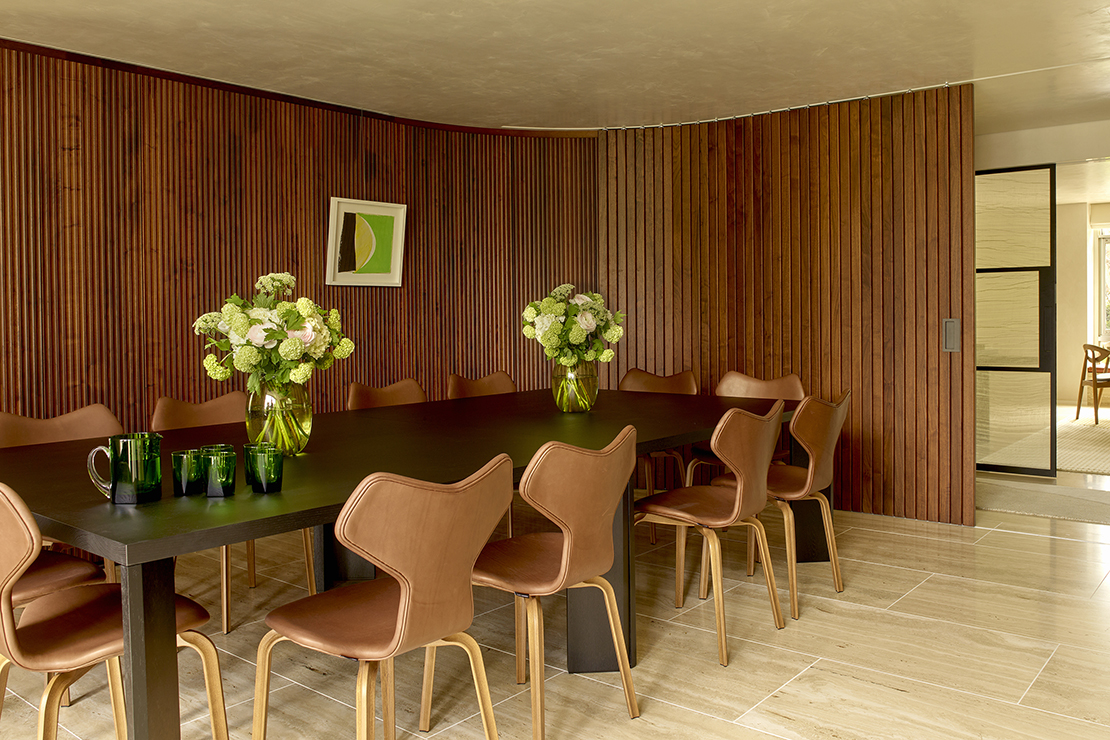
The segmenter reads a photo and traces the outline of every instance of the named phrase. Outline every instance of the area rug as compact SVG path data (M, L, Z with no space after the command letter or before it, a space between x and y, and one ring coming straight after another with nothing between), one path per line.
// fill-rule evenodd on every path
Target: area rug
M1101 414L1100 424L1096 426L1089 409L1084 409L1085 414L1078 419L1057 420L1057 466L1059 470L1091 473L1110 474L1110 408Z

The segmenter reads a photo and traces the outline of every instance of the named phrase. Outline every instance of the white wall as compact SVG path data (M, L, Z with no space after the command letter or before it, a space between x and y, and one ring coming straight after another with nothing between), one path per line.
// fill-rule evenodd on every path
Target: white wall
M1110 120L975 136L975 169L980 170L1043 164L1072 162L1110 157Z
M1088 235L1088 204L1066 204L1057 206L1056 234L1057 296L1057 396L1060 405L1074 404L1078 394L1083 358L1081 345L1094 339L1094 315L1090 308L1095 286L1091 285L1094 261Z

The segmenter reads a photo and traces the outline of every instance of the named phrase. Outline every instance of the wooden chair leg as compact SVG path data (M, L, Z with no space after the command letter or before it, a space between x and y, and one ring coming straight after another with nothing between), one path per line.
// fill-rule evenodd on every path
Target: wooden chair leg
M4 656L0 654L0 719L2 717L7 681L11 665L11 661Z
M373 740L375 734L374 685L378 670L378 661L359 661L359 666L356 687L356 740Z
M675 594L675 608L682 608L684 604L684 581L685 555L688 531L689 527L683 524L676 524L676 571Z
M526 613L527 609L524 596L514 595L514 621L515 643L516 682L519 686L527 681L526 671L527 637Z
M119 581L118 573L116 563L113 561L104 559L105 583L118 583Z
M75 670L53 674L42 697L39 710L38 725L38 739L43 740L57 740L58 718L61 696L65 689L90 670L91 666Z
M230 620L231 588L231 550L230 545L225 545L221 547L220 573L221 581L221 624L223 633L227 634L231 631Z
M246 554L248 577L248 587L253 588L257 586L256 565L256 552L254 540L246 540Z
M314 596L317 592L317 586L314 562L313 532L312 528L303 528L302 535L305 556L306 576L309 594Z
M610 628L612 634L626 700L626 705L631 719L638 717L640 713L630 670L630 666L621 623L614 592L610 583L602 577L594 577L572 587L594 587L603 591Z
M380 667L379 679L381 690L383 729L384 740L396 740L395 684L394 663L393 657L380 661Z
M757 537L749 530L747 540L747 563L746 574L750 577L754 575L756 557ZM752 517L758 520L758 515Z
M708 561L709 551L709 545L707 540L703 539L701 554L701 559L702 565L699 577L699 599L704 600L708 598L708 591L709 587L708 574L704 564Z
M753 530L749 532L749 539L758 544L765 577L765 581L772 609L773 619L777 629L783 629L785 625L778 597L777 588L769 551L769 546L765 530L761 521L755 517L751 517L740 522L749 526Z
M277 644L288 639L275 631L270 630L261 640L257 651L255 690L251 739L256 740L265 740L267 727L268 700L273 647Z
M1083 391L1084 391L1084 387L1081 383L1079 390L1075 420L1078 420L1080 416L1081 407ZM1086 375L1086 370L1084 370L1084 378Z
M435 645L455 645L461 647L466 651L470 664L484 729L484 733L487 740L497 740L498 736L489 689L480 647L472 637L464 632L459 632L436 641ZM542 683L542 660L541 662L541 685Z
M844 589L833 526L831 507L830 501L819 491L806 498L815 498L820 503L823 519L827 546L829 553L833 575L834 587L837 592L842 592Z
M698 525L697 529L709 543L709 562L713 586L715 613L718 643L719 661L722 666L728 666L728 657L727 638L725 624L724 597L722 573L722 558L719 538L713 530Z
M68 687L63 693L60 700L60 708L69 707L71 704L71 697L70 690ZM51 678L54 674L52 672L43 673L43 690L45 691L48 684Z
M229 732L227 723L226 708L218 652L209 638L201 633L193 631L185 631L177 635L177 646L193 649L200 657L209 707L213 740L229 740Z
M539 597L528 597L526 601L528 620L528 634L529 640L531 699L532 712L533 740L545 740L545 691L544 678L545 658L542 610Z
M775 499L776 504L783 514L787 556L787 564L791 610L792 619L799 619L799 613L797 587L797 566L796 539L794 517L789 502ZM765 572L767 567L765 563Z
M126 714L123 685L121 659L120 655L107 660L106 665L108 677L109 693L113 716L113 722L116 740L127 740ZM225 733L222 739L227 740L225 720Z
M430 732L430 725L431 705L434 681L434 676L436 653L436 645L427 645L425 651L425 657L420 709L418 727L421 732Z

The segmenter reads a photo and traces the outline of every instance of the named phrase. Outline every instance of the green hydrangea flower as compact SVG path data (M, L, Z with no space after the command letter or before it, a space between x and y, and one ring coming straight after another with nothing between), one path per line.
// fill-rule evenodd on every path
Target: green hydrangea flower
M567 350L559 357L558 362L567 367L573 367L579 363L577 356L573 351Z
M236 305L229 303L225 303L221 309L221 313L222 319L230 325L231 321L235 318L236 315L241 315L242 313L241 309Z
M279 354L284 360L293 361L298 359L303 355L305 347L303 342L299 339L295 337L289 337L279 344L278 349Z
M317 308L313 301L306 297L301 297L296 302L296 309L300 315L307 318L317 313Z
M239 312L232 317L228 322L230 330L241 337L245 336L249 330L251 325L249 317L245 313Z
M522 329L523 335L527 338L532 339L536 338L536 332L534 326L530 325L525 325Z
M555 314L555 309L558 304L557 300L551 297L546 297L540 303L540 312L546 314Z
M540 343L546 348L556 348L561 344L560 329L561 325L556 323L551 326L539 339Z
M241 372L251 372L261 359L261 354L257 348L250 344L246 344L239 347L234 354L233 361L235 369Z
M575 322L571 327L567 337L572 344L580 344L586 340L587 336L587 332Z
M604 363L611 361L615 357L615 352L611 349L606 349L602 351L598 357L598 360Z
M302 385L308 382L312 375L313 371L313 365L310 363L301 363L290 372L290 381Z
M343 338L335 348L333 352L334 357L338 359L344 359L348 357L353 353L355 346L352 340L348 338Z
M213 379L219 381L223 381L228 379L232 373L231 369L221 364L215 355L209 354L204 359L203 364L208 375Z
M334 356L330 354L326 354L324 357L317 361L317 367L322 370L327 370L334 364L335 360Z
M525 309L522 316L525 321L532 322L536 319L539 314L533 304L529 304Z
M341 331L341 321L340 312L336 309L332 308L329 312L326 323L329 329L337 332Z
M574 286L568 283L566 284L562 284L553 289L549 295L556 300L562 302L567 300L574 292Z
M584 354L583 359L588 362L594 361L597 357L597 353L592 348Z
M624 331L622 327L618 325L614 325L604 332L604 338L607 342L614 343L618 342L622 338Z
M260 292L270 294L281 294L288 295L295 286L296 280L290 273L284 272L280 273L270 273L259 278L255 284L255 289Z

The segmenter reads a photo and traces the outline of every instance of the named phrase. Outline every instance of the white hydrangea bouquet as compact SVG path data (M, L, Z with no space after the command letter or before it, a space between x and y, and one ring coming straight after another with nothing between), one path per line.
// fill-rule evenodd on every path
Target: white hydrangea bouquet
M576 293L573 284L562 284L551 291L545 299L528 303L522 314L524 336L537 341L543 346L546 356L567 367L593 361L608 362L614 358L614 351L604 346L603 341L616 344L625 332L620 325L626 317L619 310L615 315L606 308L603 297L596 293Z
M316 369L326 370L338 359L349 357L354 350L353 341L343 335L339 310L325 310L304 296L291 303L283 298L292 294L296 280L290 273L270 273L259 278L255 284L256 294L251 302L234 294L228 298L219 312L206 313L196 320L193 327L196 334L207 336L206 350L214 350L204 357L204 367L211 378L220 381L228 379L234 369L248 374L247 391L258 394L266 386L284 387L291 383L305 385Z
M598 393L598 380L593 361L608 362L614 358L614 350L605 347L603 342L616 343L625 333L620 325L625 317L620 311L614 314L606 308L602 296L596 293L576 293L573 284L562 284L551 291L547 298L527 304L522 315L524 336L539 342L548 358L555 361L552 380L552 391L557 406L563 411L574 412L589 411L595 403Z

